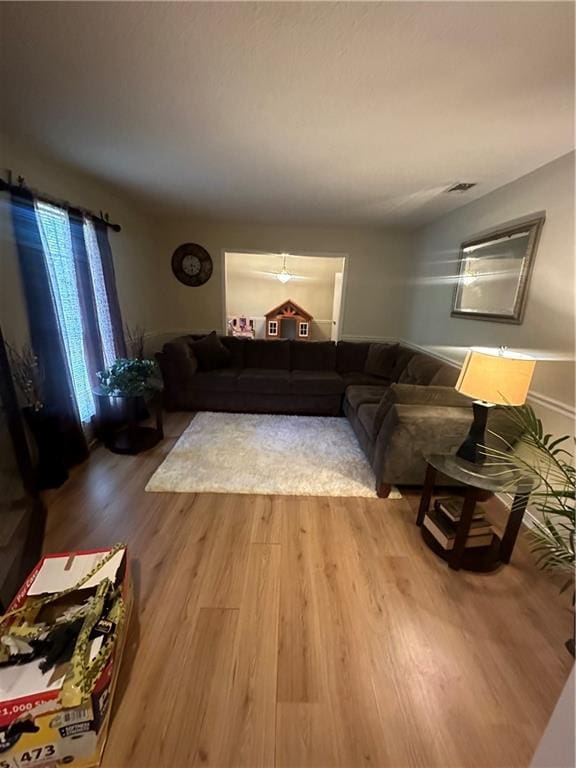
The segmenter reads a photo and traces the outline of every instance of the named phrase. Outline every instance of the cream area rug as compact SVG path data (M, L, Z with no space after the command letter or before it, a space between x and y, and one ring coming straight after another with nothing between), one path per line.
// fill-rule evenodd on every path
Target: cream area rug
M346 418L201 412L195 416L165 460L149 480L145 491L198 493L202 492L351 497L376 497L374 474ZM389 498L402 498L394 488Z

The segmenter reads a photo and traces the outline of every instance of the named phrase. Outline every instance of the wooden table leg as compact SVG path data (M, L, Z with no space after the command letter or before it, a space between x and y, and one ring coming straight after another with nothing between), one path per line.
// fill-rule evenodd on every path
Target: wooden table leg
M422 492L416 523L419 527L422 525L426 514L429 510L437 471L430 463L427 467L424 486Z
M464 553L477 500L478 489L469 486L466 491L460 521L457 528L454 546L449 562L450 568L456 570L460 569L462 557Z
M519 486L515 495L506 527L501 541L499 557L503 563L509 563L527 505L529 500L531 489L525 486Z

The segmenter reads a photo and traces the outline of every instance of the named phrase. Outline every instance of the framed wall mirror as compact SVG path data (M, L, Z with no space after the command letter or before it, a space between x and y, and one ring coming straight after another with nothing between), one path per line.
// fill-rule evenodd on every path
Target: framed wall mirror
M451 316L520 324L523 318L529 282L540 234L545 219L542 215L521 223L507 225L465 242L461 245L456 283L453 298Z

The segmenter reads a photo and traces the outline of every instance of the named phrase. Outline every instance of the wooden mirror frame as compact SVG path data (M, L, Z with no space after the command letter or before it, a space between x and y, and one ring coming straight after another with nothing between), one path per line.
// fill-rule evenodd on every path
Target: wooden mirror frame
M458 269L453 294L451 316L456 317L505 323L522 324L527 298L529 284L541 231L545 220L545 214L540 214L531 218L500 226L485 233L463 242L460 247ZM467 310L458 306L463 285L463 272L466 259L465 250L470 247L484 244L497 239L514 235L522 232L528 232L528 241L521 271L519 276L515 302L512 314L505 314Z

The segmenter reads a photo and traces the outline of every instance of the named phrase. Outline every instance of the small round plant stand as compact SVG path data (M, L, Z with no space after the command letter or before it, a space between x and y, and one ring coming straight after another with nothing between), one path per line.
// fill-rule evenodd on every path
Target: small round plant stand
M138 396L110 395L102 387L98 387L93 390L97 406L97 436L109 450L117 454L134 455L150 449L159 443L163 436L162 403L161 393L153 392ZM148 426L141 423L150 413L154 419L156 426Z

